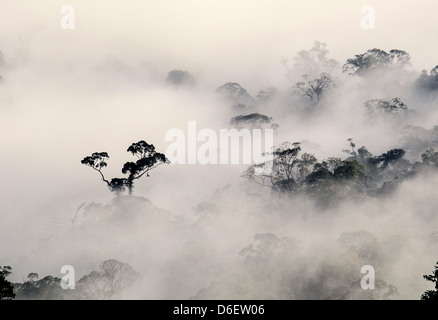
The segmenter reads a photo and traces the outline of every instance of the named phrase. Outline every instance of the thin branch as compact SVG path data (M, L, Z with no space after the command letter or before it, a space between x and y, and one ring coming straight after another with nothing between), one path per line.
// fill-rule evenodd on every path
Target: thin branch
M102 172L101 173L101 169L97 169L91 166L90 167L99 172L101 176L103 181L107 183L108 187L111 187L111 185L109 181L105 179L105 178Z
M71 218L72 224L74 229L74 225L76 220L78 216L78 213L80 210L85 204L85 202L81 204L76 211L75 216L74 218Z

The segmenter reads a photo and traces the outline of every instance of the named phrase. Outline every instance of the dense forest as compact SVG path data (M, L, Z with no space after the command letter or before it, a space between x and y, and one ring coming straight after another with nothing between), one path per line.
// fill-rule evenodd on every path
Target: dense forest
M91 112L90 128L96 126L94 139L68 153L68 163L75 164L74 181L83 180L88 196L83 200L78 197L66 207L52 209L54 220L45 222L49 230L27 254L19 255L11 251L0 252L0 299L274 299L413 299L436 300L438 296L437 265L432 265L438 258L438 225L436 187L438 180L438 65L421 71L412 69L410 53L399 49L370 49L341 62L332 58L326 44L316 41L311 47L279 62L284 76L284 87L269 86L251 90L232 79L209 86L206 77L181 69L167 70L165 76L160 76L149 66L134 72L124 61L110 58L93 69L92 76L101 79L117 78L119 83L113 87L112 80L100 85L123 94L114 98L119 103L130 103L123 93L146 82L152 89L147 89L145 95L157 95L155 109L163 108L163 117L197 121L204 127L273 130L275 145L269 152L269 171L258 170L266 166L266 162L232 165L196 164L192 166L173 164L166 153L166 145L156 132L175 127L175 123L154 128L154 119L146 119L133 135L117 137L117 124L105 126L108 138L98 125L113 110L100 108ZM17 69L8 65L8 58L0 53L1 91L15 81ZM366 264L375 269L375 289L361 289L361 268ZM72 265L76 271L75 289L62 289L62 265ZM162 96L172 96L171 107L160 107ZM124 106L131 117L141 118L144 114ZM195 111L187 111L195 101L202 101ZM140 104L142 112L151 113L151 109ZM72 183L70 191L83 186ZM64 177L54 174L53 183ZM116 112L121 121L127 118ZM78 118L87 114L85 109Z

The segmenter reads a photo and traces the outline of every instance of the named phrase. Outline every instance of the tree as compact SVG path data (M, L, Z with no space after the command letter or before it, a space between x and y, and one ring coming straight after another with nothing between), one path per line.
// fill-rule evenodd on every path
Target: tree
M299 193L308 195L316 199L319 206L328 207L336 201L351 196L363 193L366 185L366 177L364 173L364 166L354 158L342 160L339 158L329 158L319 163L313 154L305 153L300 156L301 147L299 143L284 143L272 152L272 171L268 173L259 174L257 169L265 166L265 163L252 165L241 176L262 186L267 186L282 196L295 194Z
M426 70L422 70L422 74L420 76L415 82L415 86L417 90L427 93L430 92L435 92L438 88L438 65L431 70L429 75L428 75Z
M104 299L105 295L106 282L102 275L101 271L93 271L88 274L79 279L77 283L78 288L82 292L85 299Z
M433 166L438 167L438 153L437 151L436 153L434 148L431 148L427 150L421 155L422 163L424 165L429 166Z
M83 277L78 281L78 285L85 295L85 297L93 299L99 298L104 299L110 299L115 295L120 293L140 279L140 274L132 268L129 264L118 261L118 260L111 259L102 262L99 267L99 271L92 271L90 274Z
M265 115L257 113L252 113L247 115L241 115L231 118L230 123L238 128L259 128L259 129L267 127L277 131L279 125L273 121L272 117L269 117Z
M286 75L288 79L294 82L297 74L301 76L305 81L297 82L294 86L294 93L308 99L312 105L317 105L321 99L327 92L335 87L335 82L331 74L332 74L333 70L339 66L338 62L332 59L327 58L329 51L326 44L321 42L315 41L313 47L309 50L303 50L298 52L297 56L293 58L294 62L295 62L292 68L288 67L288 60L284 58L282 62L286 69Z
M263 186L267 186L281 195L286 194L291 195L296 192L297 192L305 178L312 170L313 166L317 160L312 154L305 153L300 156L298 155L301 150L300 143L293 143L285 142L279 147L275 149L272 153L273 158L272 162L272 171L269 173L256 174L258 168L264 167L266 163L251 165L241 176L251 181Z
M269 87L265 90L259 90L256 97L256 101L257 105L264 105L273 101L279 98L281 95L280 90L275 87Z
M173 70L168 73L168 75L166 81L169 84L175 86L194 86L196 85L196 81L194 77L189 72L181 70Z
M233 107L237 109L246 109L252 107L254 103L254 98L250 96L246 90L238 83L228 82L221 86L216 89L216 93L220 95L233 104Z
M363 76L372 71L387 68L397 68L402 69L405 67L410 65L410 55L406 51L395 49L391 50L388 52L378 49L374 48L369 50L364 53L356 55L354 58L348 59L346 63L342 66L342 71L350 75L354 75Z
M74 229L75 223L78 217L78 214L80 210L84 207L86 203L85 202L81 204L77 209L75 213L75 216L74 217L69 220L71 220L73 229Z
M12 267L8 266L0 267L0 300L11 300L15 298L14 287L12 283L7 280L6 279L7 276L11 274Z
M384 169L388 167L391 164L403 158L406 152L402 149L392 149L387 152L382 154L381 155L374 158L372 162L375 164L383 163L382 164L381 166L383 170Z
M106 160L109 159L108 153L104 152L96 152L91 155L84 158L81 162L82 164L86 165L99 172L102 179L107 185L109 189L117 194L124 192L127 187L130 195L132 195L134 181L146 174L148 177L151 170L164 163L169 163L164 154L156 152L153 145L142 140L133 144L126 150L139 159L135 162L126 162L122 169L122 173L128 175L127 178L114 178L109 181L105 178L101 169L107 166Z
M364 171L366 178L366 188L368 196L373 196L380 197L392 193L401 182L412 174L414 167L410 162L404 158L406 151L400 148L391 149L381 155L375 156L363 146L356 151L352 139L349 139L351 148L351 151L347 150L343 150L350 155L346 160L355 160L364 166Z
M89 156L85 157L81 162L81 163L86 165L97 171L101 176L102 180L111 188L111 185L109 181L105 179L105 178L102 172L102 168L107 167L107 163L106 160L110 158L106 152L96 152Z
M256 264L261 261L265 260L266 261L274 255L279 253L290 256L298 251L300 245L299 241L293 238L288 237L284 237L278 238L275 234L271 233L266 233L264 234L255 234L253 242L244 248L239 251L239 255L245 257L246 263L252 263Z
M388 116L401 115L406 114L408 109L406 105L402 102L400 98L396 97L389 101L382 99L371 99L365 102L364 105L367 110L368 115L373 118L379 118L383 116Z
M327 44L317 41L316 40L310 50L302 50L297 53L297 56L293 57L294 65L291 67L288 66L288 59L284 58L282 59L282 63L286 70L286 76L293 82L296 73L301 74L308 74L314 76L323 73L330 73L340 65L336 60L328 58L329 51L327 48Z
M133 181L140 178L145 174L149 177L149 171L164 163L169 163L164 154L155 152L155 147L151 144L149 144L142 140L136 143L134 143L126 150L131 153L139 159L135 162L129 162L125 163L122 169L122 174L129 174L126 183L130 195L132 194L133 186Z
M418 126L407 125L402 128L402 144L403 148L410 154L416 156L423 153L427 149L433 148L438 149L438 126L435 126L431 129L426 129L422 127Z
M27 277L22 284L18 283L15 286L16 298L22 300L60 300L71 299L76 297L79 298L79 296L75 296L79 293L75 290L66 290L62 289L61 284L61 278L55 277L49 275L39 280L39 274L32 272Z
M128 184L128 179L124 178L112 178L110 182L110 189L118 195L119 195L125 191ZM132 185L132 182L131 183Z
M30 273L27 277L27 280L30 281L34 282L38 280L39 278L39 277L38 273L35 273L34 272Z
M437 261L434 267L435 268L432 273L431 275L423 275L423 278L427 281L434 283L435 289L433 290L428 290L424 292L421 296L421 300L431 300L437 302L438 302L438 261Z
M422 155L423 162L413 165L404 158L406 151L400 148L392 149L376 157L363 146L357 150L352 138L348 139L351 150L342 150L350 155L345 159L331 157L320 162L312 155L307 153L300 155L301 148L299 143L284 143L269 154L270 160L250 166L241 176L259 185L269 187L282 197L286 195L300 194L308 196L315 200L317 205L322 208L328 208L340 201L346 199L358 199L370 196L379 197L391 193L405 179L411 176L421 168L434 167L438 165L438 154L433 150L429 150ZM267 167L271 168L270 172L264 172L262 169Z
M363 193L363 187L366 182L366 177L363 171L364 167L357 161L342 160L338 158L331 157L321 162L316 163L314 166L313 172L308 175L305 180L306 186L305 190L308 195L316 199L316 202L319 207L327 208L332 206L337 201L354 195Z
M318 77L312 79L306 74L302 76L305 81L296 83L295 88L295 93L301 96L309 99L311 103L315 105L319 103L324 94L331 89L335 87L334 81L331 75L323 71Z

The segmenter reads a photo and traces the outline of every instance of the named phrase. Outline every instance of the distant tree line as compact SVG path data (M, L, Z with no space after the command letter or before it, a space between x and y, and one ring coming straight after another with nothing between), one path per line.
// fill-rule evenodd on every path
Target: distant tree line
M438 170L438 153L432 147L421 154L421 161L412 163L404 158L406 152L402 149L392 149L380 155L374 156L364 145L358 149L352 139L348 139L350 148L344 151L349 155L344 159L332 157L319 162L314 155L307 153L301 153L300 143L284 143L272 151L272 172L259 174L257 169L266 167L265 163L251 165L241 176L259 185L268 187L276 194L285 199L300 195L305 195L315 200L321 208L329 208L345 199L362 199L366 197L381 197L392 193L401 182L427 170Z
M11 272L11 267L7 266L0 268L0 300L10 300L14 299L25 300L75 300L79 299L108 300L120 294L135 283L141 280L140 274L136 271L128 264L114 259L110 259L102 262L97 270L93 271L79 279L76 284L74 290L61 288L61 278L48 275L42 278L35 272L30 273L22 283L11 283L5 279Z

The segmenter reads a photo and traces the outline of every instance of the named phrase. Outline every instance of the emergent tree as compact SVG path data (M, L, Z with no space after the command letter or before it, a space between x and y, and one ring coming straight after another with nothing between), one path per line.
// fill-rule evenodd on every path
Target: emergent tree
M140 178L144 175L148 176L151 170L164 163L169 163L168 159L166 158L164 154L156 152L154 146L142 140L138 142L131 144L131 146L126 150L138 158L136 162L126 162L121 170L123 174L128 176L125 178L114 178L110 180L107 180L101 170L108 165L106 161L110 158L107 152L96 152L91 155L84 158L81 163L90 167L98 172L103 180L107 185L109 189L117 194L123 193L127 187L128 189L129 195L132 195L134 181Z

